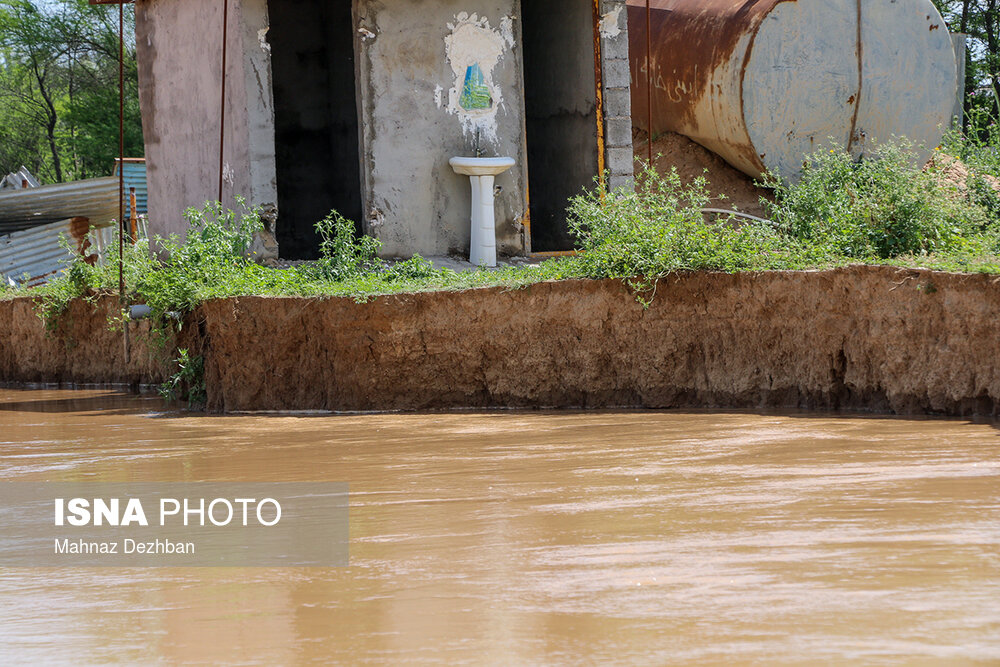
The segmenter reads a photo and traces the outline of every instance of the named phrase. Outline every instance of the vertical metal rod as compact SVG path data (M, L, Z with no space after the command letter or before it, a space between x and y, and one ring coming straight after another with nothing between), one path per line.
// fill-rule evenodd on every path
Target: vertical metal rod
M221 205L223 198L224 168L225 130L226 104L227 56L228 38L228 16L229 0L223 0L222 52L222 67L220 117L219 169L218 198Z
M648 164L651 169L653 166L653 140L652 107L653 85L651 50L651 0L646 0L646 58L647 80L647 112Z
M119 162L118 167L119 177L119 287L120 307L124 310L126 306L126 297L124 273L124 237L126 230L126 223L124 217L124 202L125 192L124 169L125 148L124 143L125 114L124 37L124 0L120 0L118 4L119 8ZM123 323L123 345L124 359L126 366L130 361L130 346L128 320Z
M124 177L124 42L124 1L118 3L119 9L119 162L118 166L119 176L119 214L118 218L119 226L119 285L120 301L124 306L125 298L125 288L123 264L125 224L124 215L124 198L125 194Z
M606 169L606 158L605 154L606 146L603 86L603 59L600 28L601 15L599 6L600 0L593 0L593 26L596 110L597 130L598 164L598 174L600 189L603 193L606 187L605 173Z

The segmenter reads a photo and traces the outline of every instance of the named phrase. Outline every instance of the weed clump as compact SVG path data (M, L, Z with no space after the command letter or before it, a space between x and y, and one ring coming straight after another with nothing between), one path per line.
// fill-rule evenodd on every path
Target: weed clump
M703 212L710 200L705 179L701 177L689 186L683 185L676 169L662 177L648 169L638 176L635 190L623 188L610 192L600 188L572 199L569 208L569 226L576 238L580 252L576 260L582 274L594 278L654 278L673 271L707 269L723 271L737 271L781 265L785 251L781 236L773 226L764 222L708 219Z
M259 211L245 207L237 214L215 203L187 212L189 228L185 241L173 237L125 245L124 268L129 302L149 305L159 331L167 332L185 313L207 299L247 295L284 296L347 296L362 300L381 294L494 286L520 287L542 281L581 277L624 279L641 294L666 273L689 270L747 271L818 268L855 263L894 264L951 270L1000 272L1000 195L997 190L1000 161L994 149L965 143L946 146L957 157L965 155L981 164L959 188L942 176L936 160L928 169L918 169L912 148L903 143L883 145L861 162L841 150L824 150L807 157L802 177L794 184L772 176L765 180L774 190L774 202L765 202L773 220L747 219L704 214L710 201L704 177L684 185L675 170L662 176L647 168L637 176L637 187L610 191L601 185L570 200L567 217L579 254L523 266L461 272L437 268L418 255L395 264L379 259L379 240L356 234L355 224L334 211L318 224L320 259L279 270L258 265L250 248L261 226ZM51 327L72 298L90 298L118 290L117 262L93 267L78 257L59 277L28 293L39 298L39 312Z
M189 408L200 408L206 404L207 398L204 369L204 358L199 355L192 356L187 349L178 349L178 357L174 360L177 370L170 378L159 387L159 393L167 402L187 401Z
M919 255L955 249L988 227L989 217L982 206L949 190L933 166L923 170L917 168L917 158L911 146L901 142L882 144L865 160L856 160L844 150L822 150L806 157L800 181L793 183L771 175L764 183L774 189L774 202L765 202L779 229L785 235L832 257L860 260L884 260L907 255Z
M311 266L313 276L320 279L335 282L353 278L374 270L377 266L376 258L381 245L377 239L367 236L356 237L355 224L333 210L328 216L316 224L315 228L320 238L320 259Z
M249 250L256 234L262 227L258 210L244 207L239 215L224 208L217 202L207 203L203 210L189 209L185 215L188 225L187 235L183 241L176 235L155 239L152 245L144 239L131 247L126 262L128 273L126 283L133 291L136 297L151 308L155 317L162 317L169 311L185 312L195 307L202 299L202 294L232 281L255 265Z

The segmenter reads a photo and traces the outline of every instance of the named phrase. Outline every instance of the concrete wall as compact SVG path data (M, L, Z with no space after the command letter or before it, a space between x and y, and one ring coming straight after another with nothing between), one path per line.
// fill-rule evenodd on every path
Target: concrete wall
M520 0L438 0L434 2L387 2L383 0L354 0L353 46L357 71L354 93L359 97L361 168L361 229L384 242L384 255L468 253L471 194L467 177L456 175L448 164L449 157L474 154L477 134L485 156L513 156L517 167L497 178L497 241L500 254L520 254L529 250L523 224L527 213L527 177ZM161 234L184 232L183 209L217 199L221 66L221 4L195 0L137 0L137 28L141 97L148 162L151 231ZM273 211L278 200L275 153L275 120L267 0L230 0L224 203L232 207L234 194ZM604 57L606 163L613 188L629 183L632 173L625 0L602 0L601 46ZM465 109L460 100L468 66L480 66L490 102L486 109ZM593 35L585 20L587 1L579 2L578 72L592 71L593 49L580 48ZM588 97L594 92L591 80L579 84ZM331 169L331 164L319 163L306 169ZM546 21L561 20L555 8Z
M149 188L150 232L162 235L186 232L183 211L188 207L201 208L205 202L218 199L222 17L222 4L193 0L138 0L136 4L136 32L139 69L140 99L143 114ZM230 0L226 135L224 200L227 206L234 207L233 195L245 196L251 205L273 205L276 201L270 61L269 49L264 39L267 26L266 0Z
M358 23L357 45L361 96L366 215L365 230L382 241L385 255L468 253L470 234L471 193L468 177L456 175L447 163L452 156L473 154L477 129L485 156L513 156L518 165L496 178L500 193L496 200L497 244L499 253L520 253L524 249L520 223L525 211L525 164L518 0L440 0L436 2L385 2L378 0L355 0ZM479 64L494 100L491 109L471 113L462 108L459 101L467 66Z

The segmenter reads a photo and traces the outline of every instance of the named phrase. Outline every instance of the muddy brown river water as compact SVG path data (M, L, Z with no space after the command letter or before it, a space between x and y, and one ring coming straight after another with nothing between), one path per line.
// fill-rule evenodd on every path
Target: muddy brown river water
M1000 664L1000 431L995 423L837 415L682 412L199 416L165 411L159 401L102 391L0 391L0 481L345 481L350 483L350 567L337 569L0 568L0 664L543 664Z

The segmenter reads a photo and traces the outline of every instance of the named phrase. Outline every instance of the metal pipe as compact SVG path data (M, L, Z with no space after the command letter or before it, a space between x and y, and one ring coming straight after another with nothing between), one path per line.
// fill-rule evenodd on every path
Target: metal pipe
M220 206L223 200L224 166L225 133L226 105L227 58L228 36L228 24L229 0L223 0L222 50L221 98L220 109L220 132L219 155L219 180L218 191Z
M129 217L130 241L133 245L138 240L137 217L136 211L137 207L136 189L133 187L129 188L130 195L129 196L130 206Z
M652 107L653 85L652 67L651 8L651 4L650 0L646 0L646 45L647 95L647 128L648 150L648 165L651 169L653 165L653 154L652 150L653 136Z
M855 99L851 122L846 144L850 153L855 142L860 138L858 132L858 120L861 107L861 101L864 90L864 55L862 7L862 0L856 0L857 23L856 26L856 40L858 91Z
M124 274L124 236L125 232L124 205L125 186L124 175L124 126L125 104L124 53L124 3L119 1L119 104L119 195L119 287L120 307L125 308L127 301ZM129 328L126 323L123 327L123 345L124 359L126 366L130 361L130 349Z
M597 130L598 166L598 174L600 189L603 193L606 186L606 180L605 173L606 169L604 112L603 91L603 75L602 66L603 60L600 27L601 18L600 7L600 0L593 0L593 28L594 50L596 116Z
M143 304L131 305L129 311L129 319L133 321L147 319L152 316L152 309L147 305ZM182 318L180 311L167 311L164 315L168 318L179 322Z
M531 253L530 257L538 259L566 257L572 257L581 254L576 250L571 250L569 251L543 251Z
M119 162L118 166L119 176L119 192L118 196L119 204L118 224L119 228L119 291L120 302L124 307L125 299L124 262L124 236L125 232L124 207L125 186L124 173L124 100L125 96L124 89L124 7L123 2L118 2L119 14Z
M766 219L737 211L725 209L711 208L704 208L700 210L706 214L725 215L749 220L770 225L776 224L771 220Z

